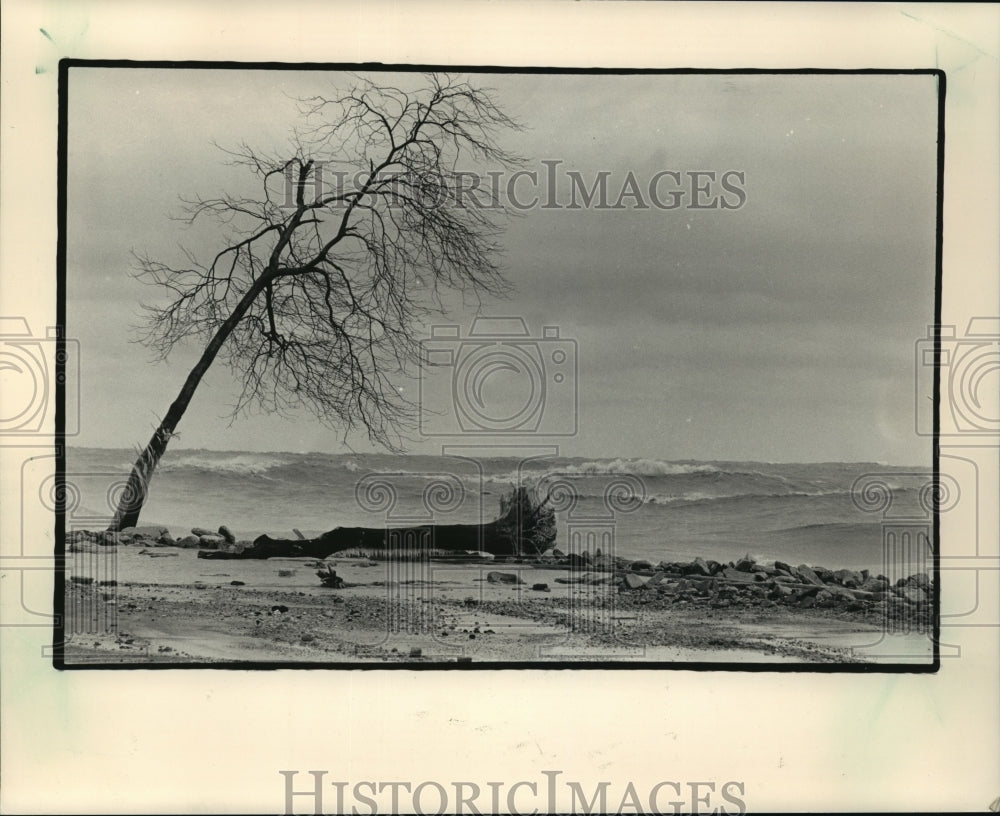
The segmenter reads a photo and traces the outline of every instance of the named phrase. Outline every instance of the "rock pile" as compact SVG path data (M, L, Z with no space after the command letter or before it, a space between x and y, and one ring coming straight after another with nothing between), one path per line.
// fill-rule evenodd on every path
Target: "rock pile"
M817 607L879 615L887 619L923 626L930 624L932 616L933 583L926 573L914 574L893 583L883 575L873 575L867 570L831 570L816 566L801 565L794 567L778 560L772 565L759 564L749 558L725 564L699 558L689 563L660 562L655 568L649 568L646 562L628 562L624 569L615 569L613 581L621 593L653 592L674 602L706 603L712 608L735 606L779 606L805 608ZM598 583L601 577L585 573L576 580L587 583Z
M238 542L227 526L223 525L215 532L199 527L192 528L190 534L176 540L165 527L153 525L126 528L119 532L76 530L67 532L65 539L68 552L94 552L103 547L127 546L134 545L146 548L157 547L175 547L205 550L213 550L246 542Z

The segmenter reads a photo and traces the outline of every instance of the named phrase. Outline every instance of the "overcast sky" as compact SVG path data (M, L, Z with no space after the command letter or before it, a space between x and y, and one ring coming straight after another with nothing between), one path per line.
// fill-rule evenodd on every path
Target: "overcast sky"
M536 192L526 178L516 189L522 200L549 195L543 162L557 162L555 200L569 203L569 170L590 184L605 170L612 204L631 172L647 200L649 182L661 171L679 172L682 184L662 175L657 190L665 204L672 189L686 191L681 207L637 209L634 196L620 209L529 208L511 221L504 236L506 273L517 289L510 301L487 303L486 314L522 316L534 336L549 325L577 344L579 433L556 441L566 455L789 461L883 461L896 464L929 464L930 440L914 434L914 346L933 319L936 152L936 84L929 76L596 76L480 75L473 81L496 89L497 102L527 128L500 138L503 145L527 157L540 177ZM72 68L69 89L68 333L81 341L81 432L76 444L110 447L143 445L176 394L200 348L179 348L168 364L150 365L151 353L129 340L140 302L156 295L128 275L133 247L170 262L181 243L202 256L219 250L204 233L189 233L169 219L182 195L211 195L246 184L212 143L280 147L296 117L292 96L344 87L343 73ZM210 372L179 428L173 447L340 452L346 450L340 436L304 413L295 421L260 415L230 423L225 417L238 392L222 367ZM743 173L728 179L746 198L711 184L707 198L722 194L738 208L692 209L691 171ZM489 397L517 395L518 383L495 387ZM412 444L413 452L433 453L441 439ZM351 438L354 450L371 450L363 439ZM467 326L471 314L455 314L456 322Z

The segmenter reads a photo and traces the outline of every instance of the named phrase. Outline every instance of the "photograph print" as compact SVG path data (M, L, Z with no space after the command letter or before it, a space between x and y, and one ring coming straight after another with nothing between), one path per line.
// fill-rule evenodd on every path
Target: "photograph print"
M659 71L62 62L60 295L65 314L64 440L55 509L61 572L54 661L64 668L695 668L707 670L930 671L938 665L933 363L925 353L938 307L942 75L934 71Z

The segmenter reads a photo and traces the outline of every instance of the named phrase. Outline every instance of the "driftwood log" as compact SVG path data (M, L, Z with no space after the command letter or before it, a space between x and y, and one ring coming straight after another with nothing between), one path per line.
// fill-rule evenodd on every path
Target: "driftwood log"
M311 539L276 539L262 534L250 544L227 545L215 550L200 550L197 557L209 559L264 559L274 557L311 557L321 559L338 552L357 549L395 551L486 552L496 556L529 556L539 554L552 546L556 536L555 513L545 501L538 501L527 488L519 487L511 494L502 498L499 517L494 521L484 524L422 525L404 528L339 527Z

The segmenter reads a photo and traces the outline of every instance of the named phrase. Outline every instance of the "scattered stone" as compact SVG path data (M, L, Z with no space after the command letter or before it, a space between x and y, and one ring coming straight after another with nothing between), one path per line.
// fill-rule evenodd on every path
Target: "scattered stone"
M160 536L156 539L157 543L163 546L176 546L176 542L174 538L167 532Z
M739 571L746 572L750 572L754 570L756 566L755 560L748 554L746 556L735 563L734 568Z
M234 580L230 582L231 587L232 586L244 586L245 582L237 580Z
M625 574L622 586L626 589L633 590L639 589L643 587L648 583L650 579L646 577L637 575L632 573Z
M221 525L218 529L218 534L229 544L236 544L236 538L226 525Z
M196 548L200 547L200 538L194 535L189 535L177 541L177 546L184 548Z
M496 571L492 571L487 574L487 581L491 583L516 584L520 584L524 583L516 573L505 573Z
M293 577L296 573L296 571L292 569L279 569L277 573L279 577Z
M776 560L774 564L775 569L786 574L791 575L793 571L793 568L785 562L779 561Z
M211 530L199 527L191 528L191 534L199 537L203 536L214 535L216 534Z
M637 561L632 561L629 567L632 571L649 570L653 570L653 565L647 560L635 560Z
M214 534L200 535L198 539L200 548L205 549L217 549L225 543L225 539L221 536Z
M289 607L280 604L272 606L270 612L275 613L283 614L289 612Z
M532 585L532 590L536 591L547 592L551 591L547 583L536 583Z
M908 577L906 583L911 586L918 588L926 592L930 592L932 587L929 576L925 572L921 572Z
M312 642L316 640L316 636L310 633L303 633L300 638L301 642L307 643Z

